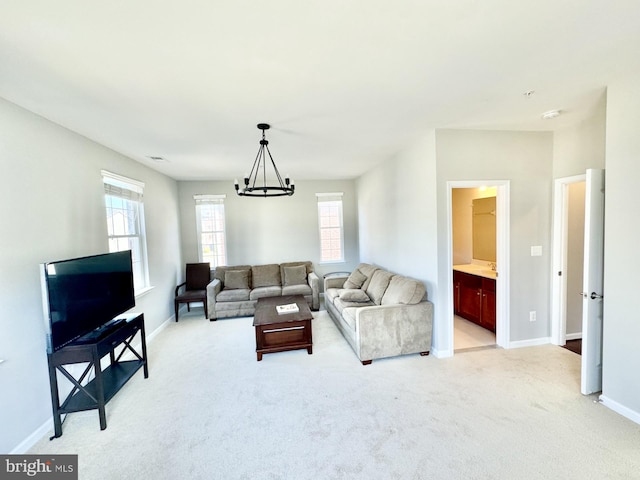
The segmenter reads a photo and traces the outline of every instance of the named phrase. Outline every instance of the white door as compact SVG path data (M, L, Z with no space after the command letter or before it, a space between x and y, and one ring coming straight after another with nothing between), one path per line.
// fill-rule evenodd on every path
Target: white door
M603 279L604 239L604 201L605 195L604 170L588 169L586 179L585 206L585 233L583 299L581 393L585 395L602 391L602 343L603 321Z

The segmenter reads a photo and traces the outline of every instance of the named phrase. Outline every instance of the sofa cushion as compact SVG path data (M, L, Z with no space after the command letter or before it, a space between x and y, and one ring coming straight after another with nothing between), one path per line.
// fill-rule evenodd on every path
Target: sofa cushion
M365 281L360 288L366 291L371 281L373 275L379 268L369 264L361 263L356 268L357 272L358 271L366 277Z
M225 273L224 285L224 289L249 289L249 270L227 270Z
M356 302L360 303L365 302L369 302L371 301L368 295L362 290L358 288L353 289L345 289L341 291L339 295L340 299L346 302Z
M313 292L311 287L307 284L294 285L286 286L282 287L282 296L289 295L312 295Z
M214 271L214 278L218 279L224 286L225 276L226 271L231 270L244 270L251 271L251 266L247 265L239 265L237 266L218 266Z
M360 289L364 283L368 279L360 270L356 269L350 275L344 283L343 286L346 289Z
M384 294L386 290L393 275L392 273L382 270L376 270L373 275L369 284L366 290L366 292L369 297L376 305L380 305Z
M426 290L423 283L416 280L398 275L396 275L391 280L385 292L381 302L382 305L399 304L418 304L425 296Z
M284 281L285 275L284 270L286 267L299 266L301 265L305 266L307 275L313 271L313 266L312 262L308 261L301 261L297 262L286 262L280 264L281 276L282 285L284 285Z
M269 264L265 265L254 266L251 268L252 274L252 288L274 286L280 286L281 284L280 266L277 264Z
M288 286L306 284L307 282L307 270L305 265L301 265L297 266L290 266L284 267L284 273L283 286Z
M224 289L217 294L216 298L216 302L232 302L249 300L251 290L247 289Z
M324 292L325 294L325 302L334 303L334 300L339 297L340 291L341 293L342 289L334 288L329 288Z
M272 286L258 287L251 290L250 297L251 300L256 300L260 298L282 296L282 288L278 285L274 285Z

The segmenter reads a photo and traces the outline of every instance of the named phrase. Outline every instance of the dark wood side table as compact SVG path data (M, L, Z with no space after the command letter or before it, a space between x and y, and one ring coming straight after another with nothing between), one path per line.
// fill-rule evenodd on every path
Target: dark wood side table
M302 349L307 349L308 354L312 354L312 332L311 321L313 317L309 307L303 295L291 295L287 296L260 298L257 303L253 323L255 328L257 361L261 361L263 354ZM293 304L297 304L298 312L279 314L275 306Z

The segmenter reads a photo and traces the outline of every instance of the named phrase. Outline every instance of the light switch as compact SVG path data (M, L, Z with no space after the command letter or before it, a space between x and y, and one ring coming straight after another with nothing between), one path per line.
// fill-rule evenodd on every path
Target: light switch
M531 246L531 256L542 256L542 246Z

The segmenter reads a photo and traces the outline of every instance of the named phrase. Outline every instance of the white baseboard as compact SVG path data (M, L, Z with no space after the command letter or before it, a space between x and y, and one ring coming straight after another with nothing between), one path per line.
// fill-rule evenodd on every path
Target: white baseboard
M579 333L566 334L565 338L567 339L565 340L573 340L582 339L582 332L577 332Z
M640 413L622 405L619 403L609 398L604 395L600 395L599 399L603 405L617 413L625 417L638 424L640 424Z
M506 348L510 349L511 348L519 348L549 344L551 343L551 337L542 337L541 338L519 341L510 342Z
M430 354L437 358L445 358L452 357L453 355L453 351L451 350L440 350L432 347L431 352Z
M39 427L12 450L9 454L26 454L32 447L52 430L54 425L53 420L53 416L51 416ZM170 324L170 322L175 321L175 315L172 315L152 332L146 335L146 342L147 344L151 343L160 332ZM141 346L140 341L133 345L137 351ZM133 358L133 354L127 352L124 356Z
M46 421L37 429L12 450L8 454L17 455L21 455L25 454L39 441L50 432L53 428L53 417L51 417Z

